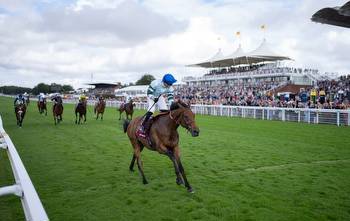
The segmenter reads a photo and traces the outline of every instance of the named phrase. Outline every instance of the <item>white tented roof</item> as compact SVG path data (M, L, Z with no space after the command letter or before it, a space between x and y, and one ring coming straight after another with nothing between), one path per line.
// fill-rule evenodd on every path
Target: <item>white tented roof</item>
M212 65L214 61L219 60L224 58L224 56L221 50L221 48L219 48L217 52L209 59L203 62L195 64L187 65L190 67L199 67L210 68L214 67Z
M264 38L263 41L259 46L259 47L252 51L247 53L243 52L241 45L231 54L227 56L223 56L221 50L220 50L210 59L204 62L199 63L187 66L194 67L214 68L217 67L227 67L245 64L251 64L263 62L283 60L291 60L289 57L278 54L274 52L271 48L274 48L269 44L267 42Z

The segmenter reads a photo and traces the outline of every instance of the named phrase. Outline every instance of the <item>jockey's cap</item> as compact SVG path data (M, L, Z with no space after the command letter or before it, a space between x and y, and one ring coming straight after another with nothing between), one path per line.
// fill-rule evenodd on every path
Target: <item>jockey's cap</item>
M168 73L169 74L165 74L163 77L162 81L167 84L170 85L172 85L177 81L172 74Z

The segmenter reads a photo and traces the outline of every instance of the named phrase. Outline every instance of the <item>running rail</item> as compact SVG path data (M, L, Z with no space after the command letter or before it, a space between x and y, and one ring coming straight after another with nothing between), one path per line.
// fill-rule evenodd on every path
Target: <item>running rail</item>
M31 221L44 221L49 220L41 202L35 189L25 168L21 160L15 147L7 133L4 131L1 115L0 118L0 149L6 149L8 154L12 169L15 179L15 184L10 186L0 187L0 196L8 195L13 194L20 197L26 220Z

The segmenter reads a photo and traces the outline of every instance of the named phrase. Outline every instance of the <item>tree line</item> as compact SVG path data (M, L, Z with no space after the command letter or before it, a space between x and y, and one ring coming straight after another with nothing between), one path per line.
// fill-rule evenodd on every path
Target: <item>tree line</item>
M50 84L40 83L39 84L32 88L15 86L4 86L0 87L0 93L6 94L17 95L15 94L25 93L37 95L40 93L68 93L66 92L74 91L73 87L70 85L64 85L53 83Z
M13 95L26 93L31 94L37 95L40 93L67 93L75 90L74 89L71 85L63 85L54 83L48 84L43 83L39 83L39 84L32 88L15 86L1 86L0 89L0 93ZM135 85L148 85L154 80L155 80L154 76L153 76L149 74L144 74L141 78L134 83L124 84L123 87L125 87Z

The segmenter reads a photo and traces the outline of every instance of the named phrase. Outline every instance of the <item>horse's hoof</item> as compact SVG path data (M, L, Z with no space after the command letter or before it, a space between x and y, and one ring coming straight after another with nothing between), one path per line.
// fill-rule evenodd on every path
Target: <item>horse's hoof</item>
M148 184L147 180L143 180L143 184L146 184L144 185Z
M187 189L189 193L195 193L194 189L191 187Z

